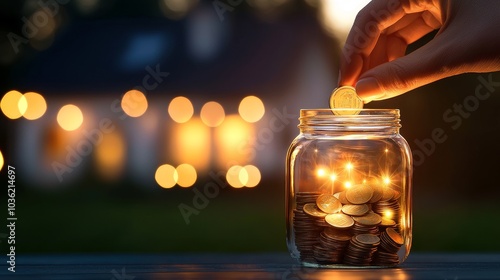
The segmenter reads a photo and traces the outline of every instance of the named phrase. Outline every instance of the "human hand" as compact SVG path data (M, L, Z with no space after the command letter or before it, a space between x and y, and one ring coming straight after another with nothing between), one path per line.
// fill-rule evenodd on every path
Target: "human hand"
M496 0L473 1L469 0L373 0L359 12L346 41L341 58L340 67L339 86L354 85L358 94L366 104L373 100L381 100L390 98L443 78L469 72L491 72L500 70L500 2ZM430 42L409 54L405 55L407 46L435 29L440 30Z

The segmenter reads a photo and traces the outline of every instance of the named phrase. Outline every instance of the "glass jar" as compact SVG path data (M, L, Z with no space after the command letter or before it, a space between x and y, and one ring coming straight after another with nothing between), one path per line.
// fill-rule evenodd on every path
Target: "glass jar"
M300 110L300 133L293 141L287 153L286 166L286 194L287 244L292 257L305 266L316 267L386 267L395 266L403 262L409 254L412 238L412 158L408 143L399 133L400 123L399 109L361 109L354 116L352 110L336 110L335 114L329 109Z

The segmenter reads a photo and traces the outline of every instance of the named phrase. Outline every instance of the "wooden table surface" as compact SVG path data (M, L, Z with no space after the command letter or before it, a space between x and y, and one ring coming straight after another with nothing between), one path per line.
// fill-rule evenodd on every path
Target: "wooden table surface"
M386 269L321 269L303 268L294 263L287 253L264 253L260 254L168 254L160 255L142 254L74 255L40 255L16 256L16 272L12 273L6 269L10 266L3 260L0 266L0 279L104 279L111 280L168 279L287 279L291 280L308 279L394 279L398 280L417 279L446 279L450 280L467 279L500 279L500 253L455 254L429 253L412 253L405 263L396 268Z

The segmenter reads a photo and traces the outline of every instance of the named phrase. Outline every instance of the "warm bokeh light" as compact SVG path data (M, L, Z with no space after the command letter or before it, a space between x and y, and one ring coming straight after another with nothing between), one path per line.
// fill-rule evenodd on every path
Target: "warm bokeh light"
M344 42L357 14L370 0L358 0L354 1L336 0L323 0L319 2L320 15L319 15L320 21L325 29L332 35L336 36L340 42Z
M323 168L321 168L316 171L318 172L316 172L318 177L322 177L325 176L326 172Z
M167 164L165 164L158 167L155 173L155 179L158 184L163 188L170 188L174 187L177 182L178 177L176 169L172 166Z
M240 188L244 187L244 184L241 182L240 177L240 171L244 168L238 165L236 165L229 168L226 174L226 179L229 184L233 187L236 188Z
M351 188L352 187L352 183L349 181L348 181L344 182L345 189L346 188Z
M239 172L238 177L239 180L243 186L247 186L246 185L249 179L249 175L245 167L242 167Z
M261 174L259 169L255 166L251 165L247 165L240 169L239 176L240 182L245 186L251 188L255 187L256 186L260 183L261 178Z
M260 183L261 178L261 174L259 169L252 165L247 165L243 167L238 165L234 165L236 166L231 166L228 170L226 174L226 180L232 187L237 188L247 187L252 188L256 186Z
M119 178L122 172L125 163L126 147L125 141L123 136L117 132L112 133L104 134L102 139L100 143L95 147L95 158L97 165L97 169L103 178L111 180Z
M335 181L337 179L337 175L335 174L331 174L330 176L330 180L333 181Z
M209 102L207 102L202 108L200 114L200 116L202 120L207 126L212 127L216 127L220 125L224 120L225 116L224 108L218 103L213 101Z
M239 106L238 111L241 117L246 121L252 123L259 121L263 116L265 112L265 108L263 103L261 99L255 96L247 96L240 102Z
M177 162L183 162L191 164L198 170L206 170L210 162L211 150L211 139L210 128L203 124L200 118L192 118L188 123L174 125L172 129L168 131L167 139L170 143L167 156Z
M241 119L241 117L237 115L228 115L220 126L216 128L215 133L216 148L217 154L216 160L220 168L224 169L228 168L229 164L240 164L244 162L248 162L251 157L255 156L252 149L253 147L254 129L253 125L248 123Z
M67 104L69 105L62 106L57 115L57 121L61 128L62 128L67 131L73 131L77 129L82 125L83 121L83 116L82 112L78 106L71 104Z
M43 96L35 92L26 92L23 96L19 102L19 109L22 110L26 108L25 112L23 114L24 117L29 120L35 120L43 116L47 109L47 105L45 100ZM26 102L25 105L22 103ZM24 98L27 100L22 100Z
M0 172L2 169L4 164L4 160L2 152L0 150Z
M391 210L388 209L383 212L384 217L388 219L392 219L394 214Z
M353 166L353 164L349 162L349 163L346 164L346 169L348 170L352 170Z
M387 185L389 185L391 182L390 178L386 176L386 177L383 178L384 183Z
M168 107L168 112L170 116L175 122L180 123L184 123L190 120L193 115L194 111L194 110L193 106L191 102L188 98L181 96L174 98L170 103Z
M177 176L178 174L177 184L182 187L190 187L196 182L197 178L197 173L195 169L192 165L188 164L181 164L176 168Z
M11 90L4 95L0 102L0 107L5 116L10 119L17 119L21 117L22 116L26 109L22 110L24 108L20 108L19 103L23 96L23 94L18 91L14 90Z
M143 115L146 111L148 107L148 102L145 95L141 91L135 90L131 90L126 92L121 101L121 106L124 112L128 115L132 117L139 117Z
M23 96L25 95L21 95L18 102L18 109L22 116L25 113L28 107L28 105L26 97Z

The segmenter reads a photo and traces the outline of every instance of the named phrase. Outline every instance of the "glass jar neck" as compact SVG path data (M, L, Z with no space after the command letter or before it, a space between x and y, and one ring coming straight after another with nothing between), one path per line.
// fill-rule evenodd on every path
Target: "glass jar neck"
M357 110L349 109L301 109L299 119L300 123L298 126L301 133L314 134L358 133L396 134L399 133L400 123L400 115L398 109L361 109Z

